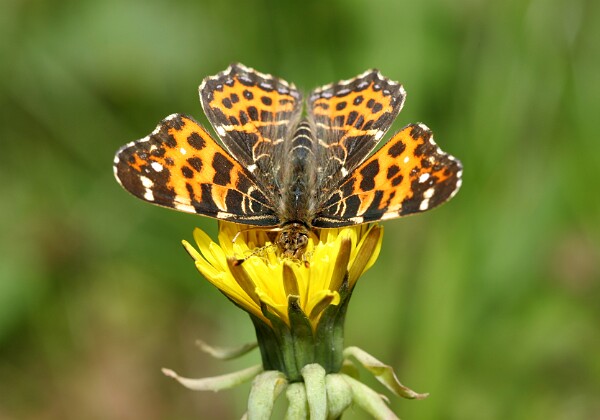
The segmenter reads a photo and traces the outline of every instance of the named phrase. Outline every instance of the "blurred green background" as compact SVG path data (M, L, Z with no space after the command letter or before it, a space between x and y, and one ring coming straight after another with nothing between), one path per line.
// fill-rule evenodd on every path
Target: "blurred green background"
M592 0L336 1L144 1L4 0L0 7L0 98L2 131L0 141L0 419L149 419L240 418L250 386L216 394L189 392L161 374L164 365L192 377L216 375L256 363L258 353L234 362L215 362L194 347L196 337L218 345L234 345L253 340L252 323L199 275L179 243L198 226L214 234L216 222L147 205L124 192L113 179L111 164L117 147L148 134L163 117L175 112L187 113L206 123L196 92L200 81L237 61L295 82L303 91L377 67L388 77L402 82L408 92L406 105L391 131L420 120L432 128L441 147L461 159L465 167L463 188L451 203L418 217L386 222L383 252L376 266L361 279L349 308L346 341L393 365L404 384L432 395L424 401L391 401L394 409L403 419L600 419L600 148L598 121L600 114L600 3ZM346 418L366 418L357 409Z

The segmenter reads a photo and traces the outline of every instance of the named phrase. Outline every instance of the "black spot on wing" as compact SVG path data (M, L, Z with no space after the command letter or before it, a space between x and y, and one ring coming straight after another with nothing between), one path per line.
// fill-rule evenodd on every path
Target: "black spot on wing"
M253 106L251 106L247 108L248 114L251 120L256 121L259 119L259 116L257 108Z
M194 174L193 170L189 167L187 166L183 166L181 169L182 175L186 178L190 179L193 178Z
M228 212L242 214L242 205L244 197L239 191L235 190L228 190L226 194L225 201L225 205Z
M392 179L391 183L393 187L397 186L402 183L403 179L403 177L402 175L398 175L398 176L393 179Z
M360 185L360 189L365 191L369 191L375 188L375 176L379 173L379 169L380 169L378 160L375 159L368 164L360 170L360 174L362 178Z
M399 156L405 151L406 147L406 145L401 141L397 141L388 151L388 155L389 155L394 158L395 158Z
M202 170L203 164L202 160L199 158L197 157L187 158L187 163L194 169L198 172L199 172Z
M215 171L215 175L213 181L217 185L227 186L231 181L231 172L233 165L222 153L216 152L213 158L212 166Z
M364 127L363 128L364 122L364 116L362 115L360 115L356 121L354 125L355 128L360 129L368 129Z
M200 201L192 200L192 204L198 213L203 214L214 215L220 211L218 207L214 201L212 195L212 184L203 183L201 186L201 197Z
M187 137L187 141L190 146L197 150L201 150L206 146L206 142L204 140L199 134L194 132Z
M223 106L228 109L231 109L233 106L231 100L228 98L224 98L222 101Z
M357 215L359 207L360 207L361 201L359 197L355 195L353 195L349 197L344 201L345 206L345 210L342 216L344 218L349 218L354 217Z
M392 178L399 172L400 172L400 168L396 165L393 165L388 168L386 176L388 180Z
M358 113L355 111L351 111L348 115L346 123L347 125L351 125L354 124L354 123L358 117Z
M347 103L346 101L342 101L338 103L337 102L336 109L337 111L341 111L342 110L346 107Z

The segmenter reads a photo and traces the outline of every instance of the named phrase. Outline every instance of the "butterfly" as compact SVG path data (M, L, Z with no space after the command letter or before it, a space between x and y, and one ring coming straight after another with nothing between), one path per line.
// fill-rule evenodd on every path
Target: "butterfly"
M316 228L334 228L396 218L432 209L453 197L461 186L462 163L436 146L431 132L424 124L410 124L398 131L380 149L371 154L402 109L406 94L402 85L386 78L377 70L369 70L354 78L322 86L309 93L305 101L294 85L280 78L258 72L241 64L233 64L224 71L204 79L199 90L202 107L222 146L193 118L180 114L168 115L149 136L125 145L117 151L114 161L114 176L126 190L147 202L178 210L247 225L278 230L276 243L284 256L298 258L304 254L310 231Z

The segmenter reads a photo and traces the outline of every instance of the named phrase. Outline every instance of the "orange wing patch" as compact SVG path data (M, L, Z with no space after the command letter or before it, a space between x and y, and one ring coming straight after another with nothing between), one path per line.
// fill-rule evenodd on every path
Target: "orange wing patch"
M341 226L395 218L414 213L425 211L445 202L457 192L461 183L462 167L459 161L442 151L434 142L431 131L423 124L412 124L401 130L385 145L353 172L330 197L313 223L314 227L333 226Z
M152 203L190 213L196 213L211 217L229 220L241 223L270 226L278 224L278 220L268 199L252 179L251 175L213 140L199 124L189 117L175 114L162 121L151 135L125 146L117 152L115 159L115 176L124 188L136 196Z

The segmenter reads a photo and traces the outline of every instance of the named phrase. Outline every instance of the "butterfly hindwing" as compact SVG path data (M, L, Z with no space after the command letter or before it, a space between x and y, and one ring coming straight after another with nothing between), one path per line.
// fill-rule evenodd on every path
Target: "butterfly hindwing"
M140 140L127 144L116 153L114 164L115 176L121 185L132 194L148 202L190 213L194 213L244 224L271 226L279 224L279 220L273 211L271 203L254 180L251 174L218 145L196 121L184 115L175 114L162 121L150 135Z
M302 99L300 94L293 85L273 76L261 73L240 64L233 64L227 70L205 79L199 89L201 102L206 115L228 151L259 180L268 185L276 171L274 166L283 153L283 143L293 134L294 128L300 118Z
M462 167L459 161L444 152L435 144L431 131L422 124L411 124L400 131L387 143L344 180L339 187L329 198L313 222L313 226L325 228L343 226L399 217L428 210L446 201L456 193L461 186Z

